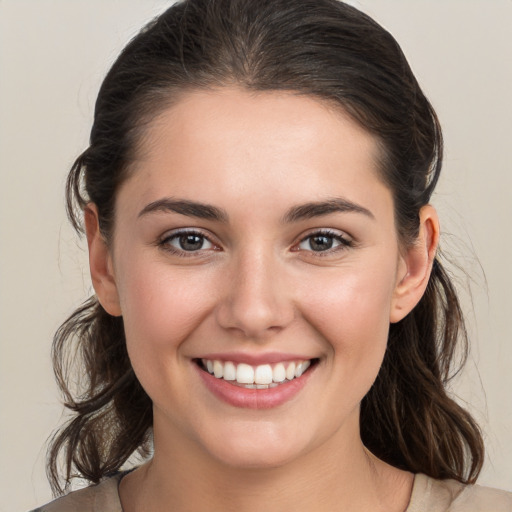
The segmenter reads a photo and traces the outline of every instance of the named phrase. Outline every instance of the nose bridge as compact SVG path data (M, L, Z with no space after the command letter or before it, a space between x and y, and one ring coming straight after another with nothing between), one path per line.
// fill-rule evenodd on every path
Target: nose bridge
M224 328L233 329L243 333L247 338L259 338L264 337L269 333L283 328L293 319L293 305L287 289L283 284L283 264L273 250L266 246L252 244L238 253L232 264L231 272L225 278L229 280L226 284L227 292L219 310L219 321Z

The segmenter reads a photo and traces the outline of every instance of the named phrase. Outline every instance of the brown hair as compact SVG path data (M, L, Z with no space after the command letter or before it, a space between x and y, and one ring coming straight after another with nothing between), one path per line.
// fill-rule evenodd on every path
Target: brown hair
M335 0L187 0L177 3L144 28L124 49L104 80L98 95L89 147L76 159L67 181L68 213L75 228L80 231L82 210L90 200L98 207L100 229L108 242L112 233L116 190L128 176L147 123L187 90L233 85L255 91L288 90L336 103L364 128L376 136L382 149L381 175L393 194L397 229L403 244L411 243L417 235L420 208L429 202L441 169L443 147L441 131L436 114L420 88L397 42L389 33L361 11ZM456 369L452 368L457 348L464 357L467 352L467 337L456 291L440 262L436 258L426 293L413 311L401 321L391 325L387 351L379 375L361 405L361 434L363 442L377 456L396 467L438 478L453 478L463 482L474 482L483 463L483 444L480 432L472 417L447 395L445 387ZM93 482L117 469L137 450L147 453L151 446L152 403L138 382L127 355L122 318L111 317L93 296L59 327L54 340L53 357L57 379L73 418L53 439L49 451L49 477L55 491L62 491L57 463L62 454L65 463L64 480L67 486L74 473ZM72 392L69 382L76 378L71 361L80 361L82 387Z

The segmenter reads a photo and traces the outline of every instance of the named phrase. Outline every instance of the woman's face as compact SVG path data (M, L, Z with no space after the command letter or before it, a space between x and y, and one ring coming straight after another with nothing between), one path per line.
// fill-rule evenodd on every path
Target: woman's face
M391 193L378 177L376 141L349 118L310 97L276 92L253 94L237 89L190 93L156 119L149 128L132 176L121 186L117 198L110 266L124 324L128 350L136 375L153 402L155 446L186 447L189 452L239 467L278 466L324 447L347 446L359 440L359 404L376 377L385 352L389 323L397 311L396 288L408 270L399 252Z

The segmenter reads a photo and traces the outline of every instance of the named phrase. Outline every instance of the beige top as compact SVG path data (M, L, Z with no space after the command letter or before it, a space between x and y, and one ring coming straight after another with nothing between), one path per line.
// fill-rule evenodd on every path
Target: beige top
M465 485L453 480L436 480L422 474L416 474L410 502L405 512L512 512L512 493L501 490L475 485ZM122 474L103 480L100 484L76 491L56 500L49 504L37 509L31 512L122 512L118 489Z

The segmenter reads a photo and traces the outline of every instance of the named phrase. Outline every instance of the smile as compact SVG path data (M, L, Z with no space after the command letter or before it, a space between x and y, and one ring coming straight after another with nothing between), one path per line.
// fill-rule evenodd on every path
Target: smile
M291 381L302 376L305 371L309 368L314 360L303 360L286 362L282 362L275 364L265 364L254 366L248 364L242 363L237 364L230 361L225 361L201 359L200 364L203 370L207 371L211 375L218 379L222 379L229 382L234 385L249 389L265 389L274 388L278 386Z

